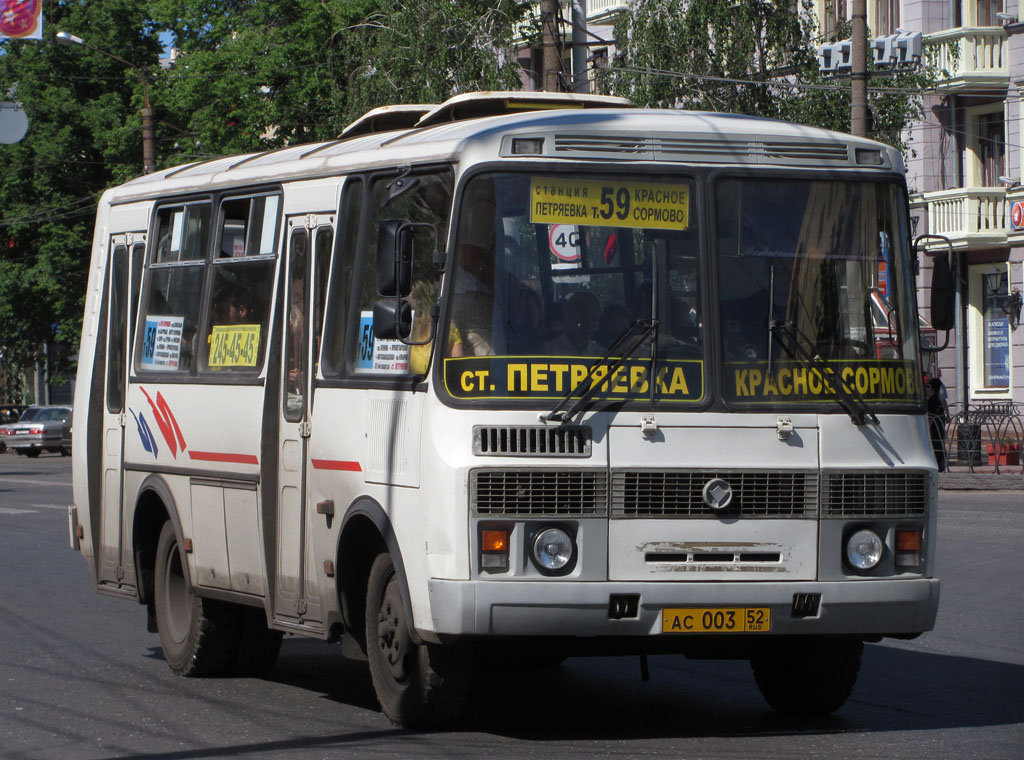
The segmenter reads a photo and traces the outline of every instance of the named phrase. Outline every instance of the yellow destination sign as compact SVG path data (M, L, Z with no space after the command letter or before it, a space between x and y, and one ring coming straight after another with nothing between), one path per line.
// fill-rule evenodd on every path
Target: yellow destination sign
M443 360L445 389L452 397L461 399L558 399L571 392L578 396L596 360L586 357L453 357ZM644 400L652 397L651 381L654 382L653 397L658 400L684 402L699 402L703 397L703 362L699 360L668 360L660 363L652 379L649 359L629 358L613 370L610 365L598 365L590 377L596 388L593 398L601 400Z
M255 367L257 363L260 338L260 324L250 325L214 325L210 339L210 349L208 365L212 367Z
M535 223L685 230L688 226L690 187L685 184L675 183L531 177L530 220Z
M783 399L797 401L816 401L836 398L837 387L853 390L867 401L912 401L920 397L920 378L913 362L900 360L842 360L828 362L820 366L808 366L786 362L776 362L770 369L766 362L738 363L727 365L726 378L726 392L729 397L738 401L765 402Z

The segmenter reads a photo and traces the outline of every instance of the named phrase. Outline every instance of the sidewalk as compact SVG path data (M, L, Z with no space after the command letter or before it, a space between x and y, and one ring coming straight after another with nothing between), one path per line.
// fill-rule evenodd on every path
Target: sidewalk
M939 490L1003 490L1024 491L1024 477L1022 477L1020 466L1000 466L1000 474L995 474L994 466L986 464L975 466L973 474L965 465L953 465L950 472L939 473Z

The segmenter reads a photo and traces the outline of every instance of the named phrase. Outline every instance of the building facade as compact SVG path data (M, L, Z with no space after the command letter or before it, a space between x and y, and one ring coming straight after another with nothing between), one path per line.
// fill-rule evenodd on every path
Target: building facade
M908 177L916 233L948 237L955 253L959 278L957 324L947 349L938 355L938 368L957 405L990 402L1024 402L1024 332L1020 328L1020 295L1024 287L1024 188L1022 184L1022 130L1019 86L1024 82L1024 24L1018 20L1018 0L904 0L901 24L924 33L926 52L942 71L936 91L924 97L925 118L907 131ZM930 283L930 268L925 260L920 285L923 291Z

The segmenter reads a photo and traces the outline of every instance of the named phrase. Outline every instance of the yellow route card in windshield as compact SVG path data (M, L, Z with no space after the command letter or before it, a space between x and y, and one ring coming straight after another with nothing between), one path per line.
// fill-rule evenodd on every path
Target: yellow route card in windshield
M530 222L538 223L684 230L688 228L690 191L688 185L663 182L634 182L609 179L595 180L571 178L531 177Z

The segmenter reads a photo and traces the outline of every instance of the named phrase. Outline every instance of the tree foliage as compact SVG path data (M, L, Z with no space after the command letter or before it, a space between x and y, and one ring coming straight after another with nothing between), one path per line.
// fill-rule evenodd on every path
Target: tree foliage
M142 0L105 0L101 2L48 2L45 18L47 41L8 40L0 57L0 84L7 100L21 104L29 120L28 134L17 144L0 145L0 346L7 369L33 366L43 344L75 346L80 329L93 219L98 194L106 187L142 172L140 144L142 95L137 74L119 63L78 46L65 48L52 43L57 30L66 30L89 39L93 45L146 68L155 65L160 47ZM51 352L51 372L58 377L67 371L68 350Z
M353 118L373 107L394 103L438 103L458 93L480 90L520 89L522 83L512 43L529 13L529 6L512 0L462 0L455 2L432 0L383 0L378 10L353 31L351 43L364 52L359 67L353 70L349 85L350 99L346 115Z
M622 53L613 67L604 72L600 83L606 91L631 98L637 105L757 115L843 131L850 130L850 102L849 79L827 78L818 72L816 48L820 41L809 1L801 1L802 13L793 13L793 0L635 0L629 13L623 15L615 31ZM914 94L934 84L935 72L926 68L912 71L872 72L870 63L869 103L877 122L873 137L902 149L901 130L921 115L920 97ZM849 25L837 30L837 39L850 37Z

